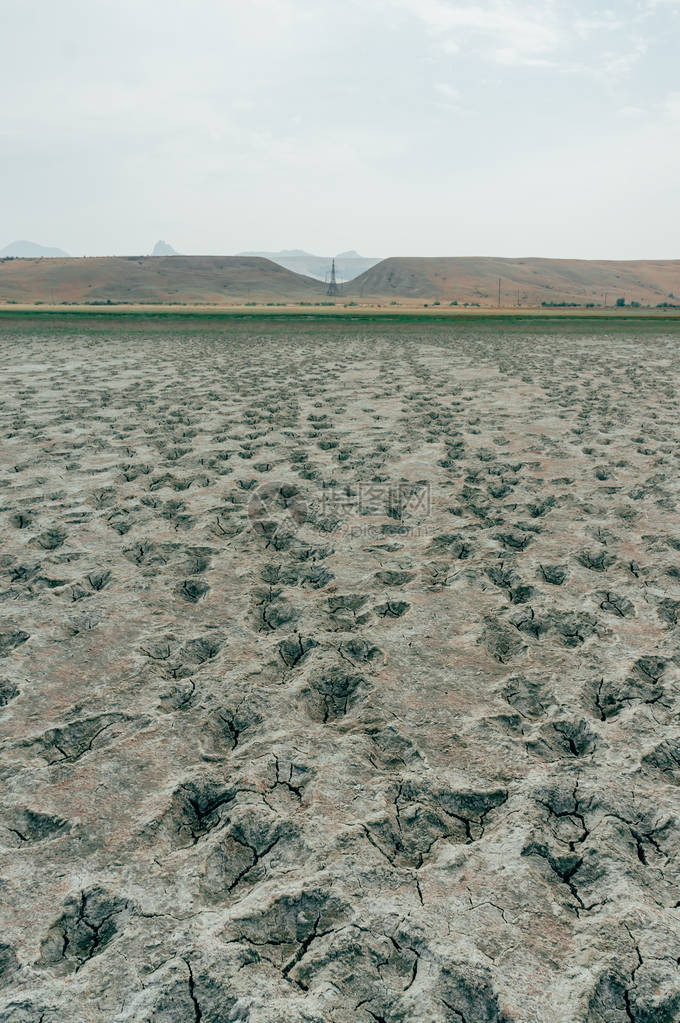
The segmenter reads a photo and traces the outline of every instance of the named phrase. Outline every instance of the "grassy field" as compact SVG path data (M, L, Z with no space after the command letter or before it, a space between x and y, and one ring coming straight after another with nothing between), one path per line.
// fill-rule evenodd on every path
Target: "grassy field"
M180 319L191 317L220 320L237 319L284 319L334 318L352 320L384 320L409 322L435 320L447 321L522 320L605 320L614 322L641 321L667 322L680 321L680 309L613 307L591 309L585 308L469 308L426 305L356 305L319 303L315 304L265 305L141 305L136 304L98 305L0 304L0 321L22 320L32 317L63 319L89 317L102 319L122 317Z

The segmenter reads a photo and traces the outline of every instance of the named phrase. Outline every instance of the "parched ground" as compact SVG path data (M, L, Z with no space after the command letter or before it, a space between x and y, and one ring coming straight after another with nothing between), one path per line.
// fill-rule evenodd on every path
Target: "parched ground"
M652 326L237 324L210 328L149 324L0 329L0 922L0 1019L5 1023L284 1023L663 1023L680 1019L680 707L679 331L661 337Z

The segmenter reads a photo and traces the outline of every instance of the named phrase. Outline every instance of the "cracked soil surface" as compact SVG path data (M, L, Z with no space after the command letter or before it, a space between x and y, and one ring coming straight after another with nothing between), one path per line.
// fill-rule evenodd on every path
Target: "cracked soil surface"
M218 326L142 321L100 325L0 327L0 920L0 1019L5 1023L326 1023L667 1023L680 1019L680 707L679 330L650 324L342 324L247 322Z

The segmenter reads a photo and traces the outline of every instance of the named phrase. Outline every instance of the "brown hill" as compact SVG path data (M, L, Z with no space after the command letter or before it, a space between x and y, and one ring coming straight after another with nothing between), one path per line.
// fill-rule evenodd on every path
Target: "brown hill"
M0 302L34 303L91 302L226 304L248 302L321 300L326 292L322 283L294 273L266 259L249 257L172 256L168 257L121 257L46 259L0 259Z
M494 307L498 305L498 283L501 279L501 305L531 307L550 304L604 305L615 305L618 298L651 306L680 302L680 261L604 261L454 257L450 258L391 258L384 260L341 288L340 303L355 299L368 304L394 301L414 305L433 302ZM0 259L0 303L62 303L205 304L232 305L248 303L324 301L326 285L261 257L175 256L163 257L118 257L26 259Z
M343 296L371 301L398 300L427 300L444 302L477 303L482 306L498 306L498 279L501 283L501 305L539 306L543 303L605 304L614 305L619 298L648 305L680 301L680 260L654 261L603 261L526 258L516 259L462 257L458 258L388 258L343 287Z

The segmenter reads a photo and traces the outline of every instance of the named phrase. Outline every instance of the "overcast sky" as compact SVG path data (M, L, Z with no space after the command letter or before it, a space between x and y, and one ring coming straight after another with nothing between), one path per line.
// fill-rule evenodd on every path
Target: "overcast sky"
M627 258L680 257L680 0L615 0L600 9L583 0L136 0L4 0L0 25L0 247L19 238L63 248L75 255L144 253L161 237L183 253L232 253L245 249L304 248L323 255L355 247L364 255L524 255Z

